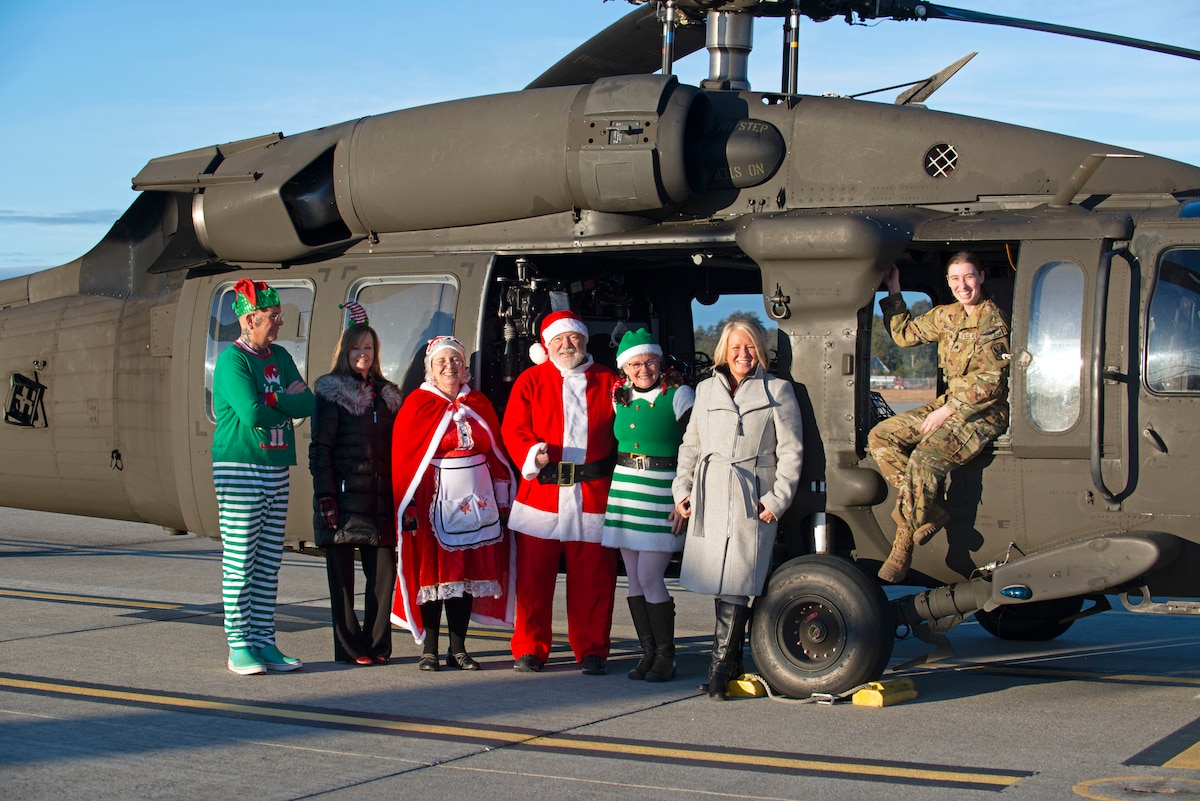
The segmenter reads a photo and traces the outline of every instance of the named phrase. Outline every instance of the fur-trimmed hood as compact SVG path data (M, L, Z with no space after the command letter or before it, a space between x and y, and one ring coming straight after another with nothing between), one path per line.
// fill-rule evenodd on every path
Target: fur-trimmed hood
M316 395L337 404L351 414L356 416L364 414L372 405L371 384L354 375L327 374L318 379L313 387ZM398 387L389 381L378 385L378 393L391 413L397 412L402 404L403 396Z

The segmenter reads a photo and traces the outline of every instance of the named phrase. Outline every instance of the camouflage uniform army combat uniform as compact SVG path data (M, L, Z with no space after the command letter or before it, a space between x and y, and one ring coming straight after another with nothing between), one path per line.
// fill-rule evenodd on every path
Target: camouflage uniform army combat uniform
M920 545L948 522L948 515L935 503L941 495L944 479L953 468L964 464L977 455L987 443L1006 430L1008 421L1009 324L1004 314L992 300L986 297L968 314L960 302L939 306L913 320L899 293L882 300L880 306L894 341L901 347L937 342L939 363L949 387L946 392L927 405L880 421L868 434L869 449L886 480L898 489L897 507L891 514L898 526L897 538L912 536ZM954 411L935 431L923 436L920 425L931 412L947 404Z

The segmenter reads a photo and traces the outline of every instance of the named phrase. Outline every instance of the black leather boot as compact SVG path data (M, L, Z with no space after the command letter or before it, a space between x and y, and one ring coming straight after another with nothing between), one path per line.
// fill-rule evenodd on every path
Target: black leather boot
M643 680L654 663L656 655L656 643L647 606L643 596L629 596L627 600L632 618L642 651L641 662L627 673L627 677L632 680Z
M731 636L727 660L730 667L729 672L729 679L734 680L738 678L745 672L744 659L744 647L747 624L752 611L750 607L738 607L745 612L740 617L740 622L735 623Z
M645 682L663 682L675 678L676 672L674 633L675 607L674 599L662 603L645 605L647 610L656 650L655 658L651 667L645 674Z
M744 630L750 614L750 607L732 604L718 600L712 659L709 672L708 694L711 699L723 701L727 699L727 685L729 680L738 676L733 671L740 668L741 652L744 641Z

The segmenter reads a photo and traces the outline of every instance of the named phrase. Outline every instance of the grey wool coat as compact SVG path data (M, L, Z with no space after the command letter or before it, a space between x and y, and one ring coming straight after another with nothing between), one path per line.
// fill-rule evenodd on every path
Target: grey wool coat
M690 496L692 512L688 524L680 580L688 590L702 594L760 596L769 571L778 522L765 523L758 518L759 501L778 520L795 498L802 462L802 426L799 408L791 383L766 373L760 366L730 394L728 376L719 370L697 386L695 405L679 451L678 472L671 489L676 503Z

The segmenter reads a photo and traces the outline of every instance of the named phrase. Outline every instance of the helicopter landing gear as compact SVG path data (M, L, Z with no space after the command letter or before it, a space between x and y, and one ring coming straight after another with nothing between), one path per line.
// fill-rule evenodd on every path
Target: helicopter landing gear
M892 653L894 630L887 600L880 586L847 560L829 555L816 554L797 557L778 568L769 579L765 595L755 602L751 626L751 642L754 665L773 690L787 696L801 698L817 693L841 693L880 677Z

